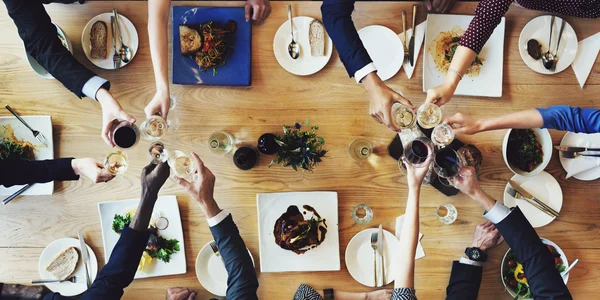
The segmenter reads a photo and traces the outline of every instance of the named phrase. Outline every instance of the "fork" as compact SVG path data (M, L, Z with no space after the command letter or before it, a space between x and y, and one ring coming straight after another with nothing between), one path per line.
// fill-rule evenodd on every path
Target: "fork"
M212 250L215 255L216 256L221 259L224 265L224 262L222 256L221 256L216 243L214 240L210 242L210 246Z
M113 44L114 53L113 58L113 65L114 69L116 69L120 68L121 64L121 58L118 51L117 50L116 44L115 29L115 20L113 16L111 16L111 28Z
M32 280L31 283L32 284L53 283L69 282L74 283L80 283L80 280L81 278L77 276L73 276L71 277L63 280L53 279L44 279Z
M402 11L402 24L404 39L403 47L404 49L404 61L408 61L409 59L409 54L408 43L409 41L407 35L406 26L407 28L406 21L406 11Z
M562 152L562 156L565 158L576 158L581 156L594 157L600 157L600 154L579 154L581 153L566 151L568 152Z
M378 247L377 248L378 234L377 232L373 232L371 235L371 245L373 249L374 253L374 287L376 287L378 286L377 275L377 257L376 255Z
M520 199L524 200L531 205L535 207L541 211L552 217L558 217L558 214L554 214L535 202L530 199L524 197L517 191L511 187L508 187L507 191L510 196L516 199Z
M17 119L31 131L34 136L41 144L46 145L46 140L44 136L38 131L31 128L9 105L6 105L5 108L11 112Z

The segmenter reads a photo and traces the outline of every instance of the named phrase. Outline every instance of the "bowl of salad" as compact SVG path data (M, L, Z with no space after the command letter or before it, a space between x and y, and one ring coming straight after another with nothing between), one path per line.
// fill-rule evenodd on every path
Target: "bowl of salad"
M526 275L524 272L523 265L518 261L513 252L512 249L508 249L502 260L501 269L501 278L507 292L516 300L520 300L533 299L528 284ZM555 266L562 275L568 266L568 261L564 252L553 242L542 237L541 240L552 254L554 259ZM568 281L568 274L562 278L566 284Z

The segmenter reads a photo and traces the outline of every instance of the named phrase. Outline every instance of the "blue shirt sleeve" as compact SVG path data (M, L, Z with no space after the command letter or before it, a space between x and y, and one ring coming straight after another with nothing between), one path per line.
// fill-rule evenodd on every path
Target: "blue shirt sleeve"
M577 133L596 133L600 132L600 109L594 108L585 108L566 106L553 106L546 108L537 108L543 119L543 128L554 129L574 132Z

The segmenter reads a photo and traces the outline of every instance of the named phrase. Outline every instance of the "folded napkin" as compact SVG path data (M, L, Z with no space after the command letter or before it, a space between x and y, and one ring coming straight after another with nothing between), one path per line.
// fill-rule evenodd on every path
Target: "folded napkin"
M424 21L416 26L417 30L415 38L415 49L414 66L411 66L409 61L407 60L404 61L403 66L407 76L410 79L412 76L417 63L421 47L424 40L425 33L427 24L427 21ZM407 30L407 37L409 41L404 41L404 35L402 31L398 35L403 44L407 43L406 44L408 50L408 44L412 35L413 29L413 28Z
M573 159L564 159L564 167L567 172L566 179L576 175L595 168L600 167L600 158L594 157L580 157ZM577 133L577 143L569 143L568 146L577 147L596 148L600 148L600 133L591 134ZM566 134L575 134L570 132Z
M578 47L578 51L574 60L571 66L582 89L596 60L596 58L600 50L600 32L599 32L579 42Z
M404 215L402 215L398 217L397 216L396 223L395 235L398 240L400 240L400 237L402 228L404 221ZM422 246L420 242L420 241L423 235L422 233L419 233L418 242L415 256L415 260L417 260L425 256L425 254Z

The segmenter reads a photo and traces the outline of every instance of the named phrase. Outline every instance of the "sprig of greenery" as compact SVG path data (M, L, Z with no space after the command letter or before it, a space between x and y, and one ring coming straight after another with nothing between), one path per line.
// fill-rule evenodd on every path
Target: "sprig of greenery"
M276 156L271 162L269 167L275 164L280 164L284 167L291 166L296 172L300 168L307 171L312 172L315 166L322 161L322 159L328 151L322 148L325 142L323 138L318 136L316 132L319 128L318 126L310 126L308 119L303 123L296 123L292 126L283 125L283 135L277 135L275 140L279 146ZM307 131L301 131L303 124L310 129Z
M117 214L115 214L112 225L112 228L114 232L120 234L124 229L127 226L132 222L130 213L126 213L126 214L122 216Z
M179 241L176 239L171 239L167 240L159 236L160 242L160 249L157 251L145 250L152 258L157 258L165 262L165 263L169 263L171 254L175 253L180 251Z
M23 145L13 142L3 137L0 141L0 160L11 159L28 159L27 154L24 149Z

